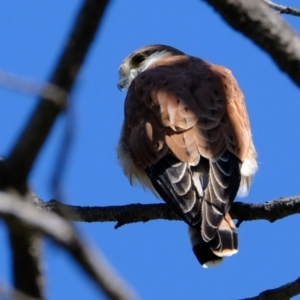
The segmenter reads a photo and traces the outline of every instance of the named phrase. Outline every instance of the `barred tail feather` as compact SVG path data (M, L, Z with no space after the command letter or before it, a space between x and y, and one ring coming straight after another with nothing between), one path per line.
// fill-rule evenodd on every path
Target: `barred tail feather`
M227 213L222 221L220 226L216 234L216 235L210 244L213 253L219 257L230 256L238 252L238 237L236 231L235 225L231 218L229 214Z
M202 243L204 244L198 244L194 246L193 247L193 251L196 257L199 262L203 267L204 268L214 267L219 265L223 260L223 258L218 256L214 254L210 247L209 247L207 243Z
M208 243L204 241L202 236L201 231L193 227L189 227L189 235L192 245L194 253L197 259L204 268L217 266L223 261L223 257L230 256L238 252L238 237L236 231L235 226L228 212L222 221L220 226L216 233L215 237Z
M189 235L194 253L197 259L201 265L205 268L219 265L222 261L222 257L220 257L214 254L209 244L203 240L201 233L201 232L193 227L189 227Z

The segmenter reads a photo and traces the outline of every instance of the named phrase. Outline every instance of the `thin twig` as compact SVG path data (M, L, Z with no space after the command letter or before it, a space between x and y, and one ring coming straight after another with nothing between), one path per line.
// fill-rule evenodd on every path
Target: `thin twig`
M62 204L54 200L47 202L43 202L40 198L35 198L35 202L36 206L44 210L64 213L64 217L72 221L89 222L117 222L115 227L117 228L123 225L138 222L145 222L158 219L173 220L180 220L178 216L170 209L168 205L162 203L156 204L130 204L122 206L90 207L75 206ZM291 215L300 213L300 196L293 196L295 197L281 198L260 204L261 203L252 203L234 202L231 209L230 213L233 218L240 221L265 220L273 222Z
M70 151L73 144L72 144L75 133L76 124L75 120L75 116L72 104L71 104L66 112L66 117L65 115L64 121L63 136L59 144L57 157L53 163L54 165L54 170L51 176L51 184L53 196L60 200L60 201L64 202L64 196L62 182L63 176L69 161Z
M2 70L0 70L0 86L7 89L13 90L20 93L29 94L43 98L47 99L58 104L63 100L60 99L65 99L67 95L65 91L57 86L49 83L40 83L34 80L29 78L25 78Z
M300 278L299 278L294 281L284 285L278 288L267 290L254 297L243 299L244 300L289 300L290 298L300 294Z
M71 225L64 219L55 214L41 210L38 210L31 204L7 193L0 192L0 216L10 223L17 222L35 229L47 236L56 243L64 248L74 259L80 266L106 295L110 299L129 300L138 298L135 294L123 281L116 273L101 254L97 253L88 243L82 241ZM55 223L49 221L55 219Z
M289 6L285 6L277 4L269 0L263 0L265 3L273 9L279 12L279 13L292 15L296 16L300 16L300 10L297 9Z

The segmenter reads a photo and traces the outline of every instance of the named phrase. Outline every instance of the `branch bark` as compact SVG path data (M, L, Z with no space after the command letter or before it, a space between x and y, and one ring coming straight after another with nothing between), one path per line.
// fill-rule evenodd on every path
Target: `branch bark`
M14 275L14 286L24 295L30 295L31 298L38 299L44 299L44 278L42 270L41 243L41 238L40 233L30 226L27 226L17 219L7 218L6 223L9 228L9 239L13 258L12 267L12 271ZM13 297L19 299L16 293Z
M180 220L178 216L170 209L168 205L162 203L156 204L132 204L121 206L113 206L99 207L101 206L89 207L75 206L62 204L54 200L46 202L36 197L35 202L36 206L44 210L60 213L69 220L83 222L117 222L114 228L118 228L122 225L139 222L145 222L158 219L173 220ZM242 221L263 220L273 222L291 215L300 213L300 196L295 196L293 197L281 198L263 203L252 203L234 202L230 211L232 218L237 219L240 224Z
M289 300L290 298L300 294L300 278L299 278L294 281L290 283L284 285L278 288L267 290L259 294L258 296L244 299L242 300Z
M269 54L282 71L286 72L293 81L300 87L300 50L300 40L298 36L281 17L281 16L277 14L264 2L260 0L204 0L216 9L226 21L229 24L235 29L241 32L248 37L260 47Z
M28 194L27 182L27 178L39 152L49 133L59 113L64 110L67 104L68 95L71 91L78 73L97 30L100 21L104 13L108 1L86 0L76 19L76 21L68 42L56 67L50 80L50 85L44 93L23 131L6 160L0 162L0 190L13 190L16 194L23 195ZM5 219L9 229L10 244L12 249L12 259L15 289L34 298L43 299L42 274L40 266L40 238L36 229L27 226L13 217ZM56 87L53 97L47 98L53 92L53 86Z
M117 222L114 228L118 228L122 225L139 222L145 222L158 219L173 220L180 220L176 214L165 204L131 204L123 206L91 207L85 207L68 205L62 204L54 200L48 202L44 202L36 196L35 201L36 206L44 210L58 212L68 219L73 221L88 222ZM230 213L233 218L238 220L238 226L244 221L259 220L265 220L273 222L291 215L300 213L300 196L281 198L263 203L252 203L234 202L231 209ZM295 281L275 289L265 291L256 297L244 299L245 300L287 300L296 295L300 294L300 278Z
M20 232L26 226L33 229L37 232L44 234L57 244L66 250L86 273L96 284L101 292L104 292L109 299L120 300L130 300L138 298L136 294L132 291L116 273L101 254L96 252L88 243L82 241L79 236L69 222L55 214L37 209L31 204L22 200L16 196L10 195L7 193L0 192L0 217L10 223L14 224L10 226L16 226L22 223L22 227L18 227ZM26 268L21 272L29 277ZM55 219L55 226L48 220Z

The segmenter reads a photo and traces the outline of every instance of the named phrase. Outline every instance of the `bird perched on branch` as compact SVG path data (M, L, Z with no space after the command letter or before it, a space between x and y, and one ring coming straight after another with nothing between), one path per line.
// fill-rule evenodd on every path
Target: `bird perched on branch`
M120 79L117 86L121 89L128 89L125 104L125 117L118 148L118 157L125 173L131 183L138 181L160 196L189 227L189 234L194 252L199 262L205 267L218 264L226 256L230 256L238 251L238 240L235 225L229 214L230 208L238 192L243 195L248 192L253 176L257 169L256 152L253 144L250 126L243 95L231 71L224 67L211 64L199 58L187 55L172 47L164 45L150 45L137 50L124 60L119 69Z

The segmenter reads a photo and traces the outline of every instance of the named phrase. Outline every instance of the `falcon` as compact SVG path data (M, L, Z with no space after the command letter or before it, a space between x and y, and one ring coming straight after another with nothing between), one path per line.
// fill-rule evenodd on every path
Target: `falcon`
M125 104L125 116L118 148L118 157L125 174L132 183L139 182L164 200L170 207L189 227L189 235L195 256L204 267L216 265L222 261L223 257L230 256L238 251L238 239L235 225L229 214L230 208L237 194L244 195L249 191L253 176L257 169L256 153L252 139L251 131L243 94L230 70L222 66L211 64L199 58L188 55L172 47L164 45L151 45L140 48L127 57L119 67L120 78L118 84L119 89L128 89Z

